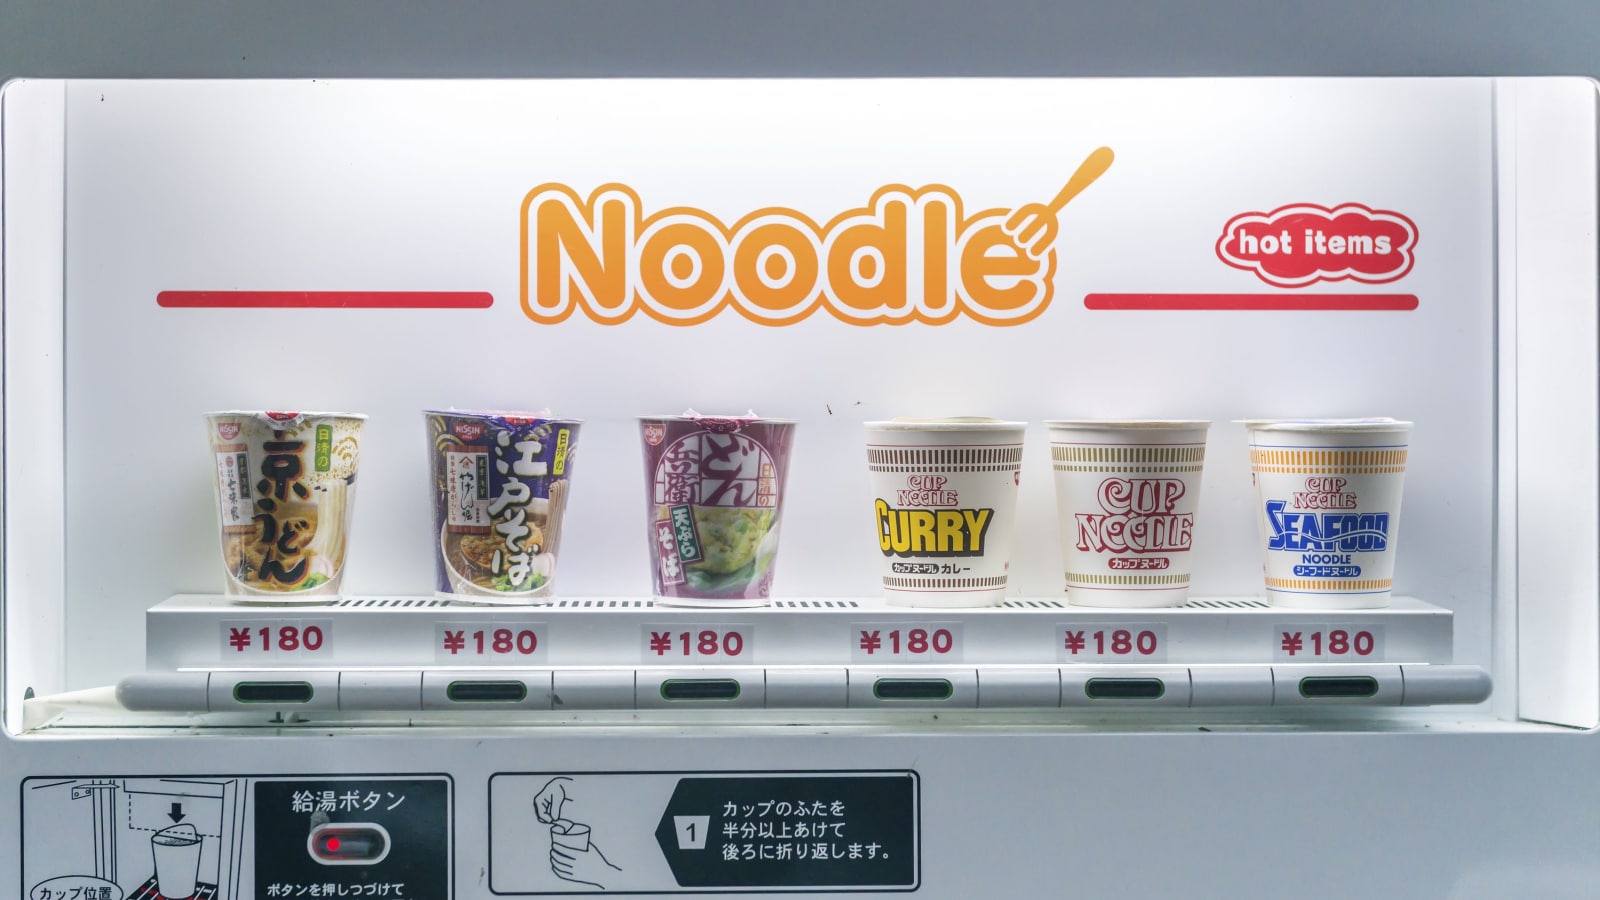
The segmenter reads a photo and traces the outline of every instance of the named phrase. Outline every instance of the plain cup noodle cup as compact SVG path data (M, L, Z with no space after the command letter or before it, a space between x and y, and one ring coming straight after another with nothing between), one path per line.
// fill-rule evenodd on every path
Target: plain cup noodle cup
M226 593L234 601L272 603L323 603L339 594L348 543L364 415L320 412L232 411L206 414L213 465L213 478L219 518Z
M924 607L981 607L1002 603L1007 589L1026 423L979 417L925 419L903 418L866 423L869 468L885 598L889 604Z
M1381 419L1247 420L1251 470L1258 494L1258 520L1265 551L1265 584L1269 602L1277 606L1318 609L1378 608L1388 606L1392 585L1411 422Z
M1170 607L1186 603L1190 584L1194 532L1209 421L1200 420L1052 420L1048 422L1067 594L1071 604L1102 607Z
M473 604L530 605L552 602L562 530L581 420L554 418L548 414L495 411L436 410L424 412L429 451L436 594L442 598Z
M679 416L640 416L646 492L647 534L655 600L659 605L724 608L765 606L771 594L788 466L795 428L794 420L758 417L752 412L742 416L707 416L690 410Z

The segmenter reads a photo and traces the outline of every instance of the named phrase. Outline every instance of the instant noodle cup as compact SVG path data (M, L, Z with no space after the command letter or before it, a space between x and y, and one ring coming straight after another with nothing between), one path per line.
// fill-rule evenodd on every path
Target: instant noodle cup
M1388 419L1247 421L1252 477L1258 493L1257 516L1265 549L1265 584L1269 602L1276 606L1316 609L1354 609L1387 607L1392 587L1404 475L1411 422Z
M437 594L442 598L477 604L527 605L551 602L564 516L575 454L579 421L512 411L424 411L429 446Z
M975 607L999 604L1006 595L1026 423L976 417L932 419L901 418L866 423L869 467L885 597L890 604L925 607Z
M357 414L306 412L232 411L207 414L219 514L226 593L235 601L275 603L322 603L339 594L351 521L364 415Z
M691 410L680 416L640 417L645 467L649 553L657 602L663 605L702 607L742 607L767 605L774 576L783 498L795 425L794 421L747 416L702 416Z
M1076 605L1127 608L1180 606L1188 599L1195 520L1209 422L1194 420L1048 420L1068 602Z

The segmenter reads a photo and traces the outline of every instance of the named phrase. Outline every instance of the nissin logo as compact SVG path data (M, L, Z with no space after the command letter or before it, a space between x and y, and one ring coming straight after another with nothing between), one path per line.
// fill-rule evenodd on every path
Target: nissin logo
M620 324L640 313L665 324L686 326L705 322L729 309L753 322L780 327L803 320L821 310L848 324L942 324L963 316L991 326L1018 325L1037 317L1049 306L1057 263L1055 241L1061 209L1111 166L1112 150L1102 147L1090 154L1050 202L968 213L955 189L938 184L915 188L896 184L878 188L862 207L846 210L821 225L799 209L763 207L730 224L694 207L672 207L648 213L639 193L623 183L604 184L585 196L565 184L544 184L527 193L522 205L521 302L527 316L540 324L557 324L578 312L601 324Z

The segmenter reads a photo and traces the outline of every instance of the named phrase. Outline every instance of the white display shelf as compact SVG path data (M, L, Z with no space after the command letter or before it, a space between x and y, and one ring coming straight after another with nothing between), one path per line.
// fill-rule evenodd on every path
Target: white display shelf
M147 668L153 671L192 669L345 668L358 667L599 666L948 665L1446 663L1452 662L1452 612L1412 598L1397 597L1387 609L1313 611L1275 608L1256 598L1195 599L1180 608L1102 609L1075 607L1054 599L1015 599L996 607L968 609L916 609L889 606L880 599L785 599L754 609L669 609L642 599L568 599L531 607L461 605L430 597L347 598L316 606L241 605L214 595L179 595L147 613Z

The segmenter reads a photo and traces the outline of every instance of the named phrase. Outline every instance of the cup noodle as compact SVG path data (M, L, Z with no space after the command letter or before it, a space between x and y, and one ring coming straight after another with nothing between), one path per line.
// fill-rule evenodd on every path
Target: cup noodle
M352 513L364 415L318 412L232 411L206 414L228 596L236 602L287 604L323 604L340 592Z
M1258 492L1257 516L1264 548L1265 583L1269 602L1277 606L1314 609L1385 608L1390 600L1411 422L1388 419L1352 420L1247 420L1252 477Z
M869 465L882 566L882 584L888 604L924 607L978 607L999 604L1005 597L1012 550L1025 423L983 418L899 419L866 423Z
M1194 533L1208 422L1195 420L1053 420L1048 423L1068 601L1076 605L1107 607L1165 607L1182 605L1188 598Z

